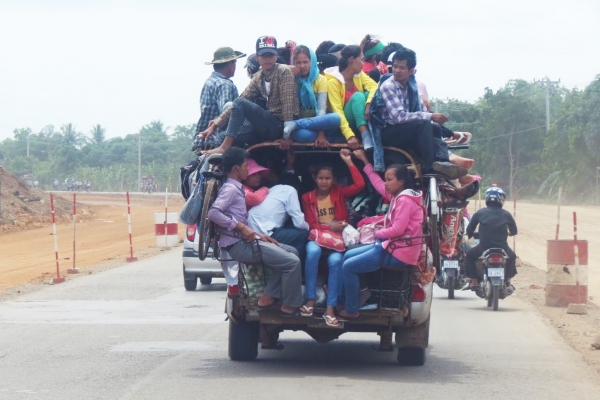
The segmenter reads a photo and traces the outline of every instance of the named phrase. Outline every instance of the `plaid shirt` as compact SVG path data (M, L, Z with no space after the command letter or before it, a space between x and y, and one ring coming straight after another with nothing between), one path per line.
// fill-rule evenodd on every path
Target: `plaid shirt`
M292 121L295 116L299 115L299 104L296 89L296 84L294 75L287 66L277 64L269 71L260 70L253 78L240 97L253 101L261 97L267 99L267 110L272 114L283 122ZM228 109L215 120L215 124L221 129L226 129L232 109ZM267 94L265 82L270 82L270 92Z
M415 120L430 120L432 114L427 112L409 112L408 87L403 87L401 83L391 77L381 84L380 91L385 106L383 109L382 116L387 124L400 124ZM426 109L422 104L421 105L421 109ZM422 103L420 96L418 100Z
M239 96L237 88L233 82L229 79L224 77L221 73L214 71L206 81L202 89L200 99L200 107L201 115L196 128L196 134L207 129L209 121L213 120L219 116L223 111L224 105L228 102L232 102Z
M219 247L227 247L236 243L242 239L241 235L235 228L238 222L248 225L248 213L246 207L245 194L241 182L228 178L220 189L216 198L208 213L208 218L222 229L219 238Z

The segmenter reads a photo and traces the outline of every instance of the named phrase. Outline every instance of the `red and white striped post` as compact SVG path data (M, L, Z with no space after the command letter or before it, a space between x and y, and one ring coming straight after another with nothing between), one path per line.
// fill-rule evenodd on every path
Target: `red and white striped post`
M128 215L128 229L129 237L130 253L130 257L126 258L127 263L128 262L132 262L137 261L137 257L134 257L133 253L132 238L131 220L130 201L130 197L129 192L126 192L127 205Z
M562 193L562 187L563 186L559 187L558 199L557 212L557 222L555 236L555 240L558 240L559 236L560 216L560 209Z
M576 213L574 210L573 214L574 232L574 253L575 269L576 291L576 295L577 303L570 303L567 309L567 313L572 314L587 314L586 304L582 303L581 298L581 290L579 278L579 254L577 234L577 220ZM587 304L587 298L586 301Z
M165 191L165 207L164 222L165 240L165 244L164 249L169 249L168 243L167 226L168 205L168 189L166 186Z
M513 216L516 222L516 211L517 199L516 194L513 194L513 198L514 208ZM516 252L516 236L513 236L513 251Z
M57 284L65 282L65 278L60 276L59 264L58 251L57 237L55 217L54 198L53 194L50 194L50 198L51 212L53 228L54 246L55 255L56 271L56 278L53 278L51 282L53 284Z
M73 266L66 271L70 274L76 274L80 272L78 268L76 268L76 193L73 193Z

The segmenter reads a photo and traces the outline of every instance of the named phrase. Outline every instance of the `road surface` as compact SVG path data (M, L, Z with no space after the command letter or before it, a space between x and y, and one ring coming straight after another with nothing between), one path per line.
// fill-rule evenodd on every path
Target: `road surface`
M0 303L0 399L220 399L227 398L260 399L381 399L402 398L475 399L488 398L511 399L598 399L600 380L577 352L565 344L559 334L529 305L514 297L501 301L499 313L486 309L484 301L464 292L457 293L457 300L446 300L444 291L436 291L433 308L428 360L424 367L397 366L394 353L379 353L371 348L378 343L376 334L348 334L327 345L319 345L303 333L282 333L283 351L260 350L257 362L230 362L227 357L228 324L223 313L224 283L202 286L193 293L183 289L180 248L157 256L97 274L86 276Z

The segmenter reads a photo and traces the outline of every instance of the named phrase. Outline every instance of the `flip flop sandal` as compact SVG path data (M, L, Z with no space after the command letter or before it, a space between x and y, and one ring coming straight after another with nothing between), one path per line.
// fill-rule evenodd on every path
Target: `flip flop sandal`
M300 309L300 315L303 317L312 317L313 315L314 307L309 307L305 305L303 305Z
M324 314L323 317L323 318L325 321L326 325L333 327L339 327L340 323L340 322L336 317L332 317L328 315ZM334 323L335 320L338 323Z

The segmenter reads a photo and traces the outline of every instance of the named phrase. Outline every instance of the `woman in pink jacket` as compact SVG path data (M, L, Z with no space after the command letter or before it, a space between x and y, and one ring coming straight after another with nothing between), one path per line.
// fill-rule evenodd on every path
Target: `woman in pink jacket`
M352 249L345 253L342 266L342 281L345 292L345 309L338 314L343 318L355 318L359 316L358 308L359 286L359 274L375 271L382 265L389 267L405 267L417 264L421 249L421 245L409 245L401 240L390 246L391 241L396 239L422 236L421 227L425 214L421 204L422 198L422 192L410 189L411 178L405 166L395 164L388 167L385 173L385 183L374 171L363 150L355 150L354 155L365 164L364 170L375 189L386 199L390 201L389 211L382 218L380 224L384 227L375 233L376 240L374 244Z

